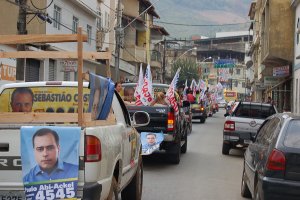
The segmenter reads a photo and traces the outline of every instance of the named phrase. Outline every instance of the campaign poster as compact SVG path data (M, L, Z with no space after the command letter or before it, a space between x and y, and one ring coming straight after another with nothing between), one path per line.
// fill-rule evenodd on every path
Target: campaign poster
M149 155L156 151L158 151L161 143L163 141L164 137L163 133L144 132L143 132L141 132L142 151L142 155Z
M21 150L22 170L22 174L26 200L66 199L72 199L76 198L79 169L79 153L80 135L81 131L80 127L66 127L44 126L23 126L21 129Z

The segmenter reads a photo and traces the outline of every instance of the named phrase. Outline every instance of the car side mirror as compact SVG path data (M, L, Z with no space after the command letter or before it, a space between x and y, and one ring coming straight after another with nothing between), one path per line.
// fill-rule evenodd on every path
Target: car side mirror
M148 125L150 122L150 117L148 113L143 111L138 111L134 113L133 116L132 126L135 127L139 127Z

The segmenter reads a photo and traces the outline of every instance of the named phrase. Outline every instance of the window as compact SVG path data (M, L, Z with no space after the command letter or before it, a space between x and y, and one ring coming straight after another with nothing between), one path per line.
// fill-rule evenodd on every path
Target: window
M78 26L79 22L79 19L74 16L73 17L72 32L73 34L77 33Z
M106 11L105 13L105 26L108 30L109 28L109 15Z
M54 19L53 26L59 30L60 30L61 18L61 8L56 5L54 5L54 16L53 14Z
M64 75L64 81L70 81L70 72L66 72L65 70Z
M98 11L99 19L98 17L96 21L97 29L100 30L101 30L102 26L102 20L101 11L100 10Z
M299 133L300 125L300 120L292 120L289 125L287 130L286 133L284 140L284 146L288 147L297 148L300 146L300 137Z
M241 74L241 69L236 69L236 74L239 75Z
M234 116L241 117L250 118L261 119L265 119L270 116L276 113L273 106L268 106L257 104L239 104L237 108L235 110L233 114Z
M49 59L49 81L55 81L56 79L56 70L55 61L53 59Z
M238 87L238 81L236 79L234 85L235 83L235 87Z
M92 27L89 25L87 25L87 34L88 38L87 41L88 39L88 44L91 44L92 34Z
M242 87L245 88L246 86L245 87L245 82L242 82Z

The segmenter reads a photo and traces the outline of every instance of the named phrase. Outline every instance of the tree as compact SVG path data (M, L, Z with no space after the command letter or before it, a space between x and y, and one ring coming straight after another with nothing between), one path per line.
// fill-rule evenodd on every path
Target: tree
M171 73L173 78L178 68L180 67L181 69L179 77L178 85L181 85L185 83L185 80L188 80L189 85L194 78L196 81L199 80L200 76L199 75L198 67L197 63L194 60L186 58L184 59L180 59L173 63Z

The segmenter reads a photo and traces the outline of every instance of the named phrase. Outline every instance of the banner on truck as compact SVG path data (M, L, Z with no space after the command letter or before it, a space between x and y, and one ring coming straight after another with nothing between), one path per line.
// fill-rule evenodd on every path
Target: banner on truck
M20 94L19 101L23 100L23 104L30 102L25 102L28 100L27 96L30 96L31 107L23 112L45 112L68 113L76 113L78 108L78 91L77 87L72 87L68 86L64 87L59 87L51 86L47 87L41 86L43 87L34 87L12 88L4 89L0 96L0 112L22 112L17 110L14 106L15 103L11 101L13 101L17 95L13 97L13 94ZM89 99L90 91L88 88L83 88L83 100L84 112L87 112L89 103Z
M151 154L155 151L159 150L160 145L164 138L164 137L163 133L144 132L141 132L142 151L142 155L149 155Z
M22 171L24 187L26 199L36 200L43 199L69 199L76 198L79 168L79 149L80 135L81 131L80 127L66 127L44 126L23 126L21 129L21 149Z

